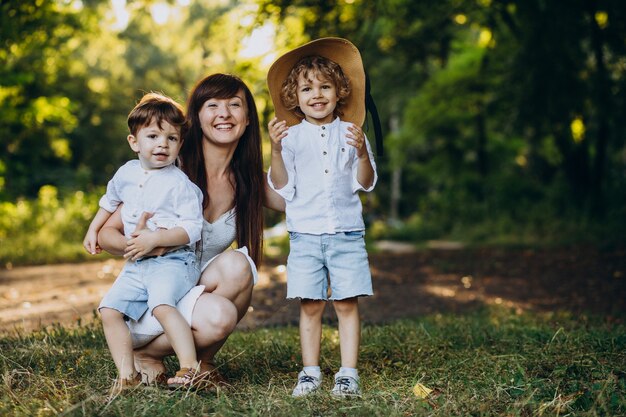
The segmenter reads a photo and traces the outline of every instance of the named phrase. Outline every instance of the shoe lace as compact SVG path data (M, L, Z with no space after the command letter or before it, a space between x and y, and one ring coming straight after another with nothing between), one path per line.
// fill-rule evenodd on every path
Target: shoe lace
M340 390L346 390L350 388L350 379L347 377L341 377L336 379L336 385L338 385Z
M304 375L300 377L299 381L301 384L304 383L313 383L315 382L315 378L311 376L305 375Z

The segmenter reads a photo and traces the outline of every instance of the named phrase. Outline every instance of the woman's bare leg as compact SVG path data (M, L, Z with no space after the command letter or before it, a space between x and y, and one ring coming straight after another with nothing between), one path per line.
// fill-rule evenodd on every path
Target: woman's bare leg
M206 287L205 292L199 298L194 308L192 316L192 331L202 372L215 370L214 357L234 329L237 323L247 312L252 296L253 278L249 263L243 254L235 251L228 251L218 256L205 270L200 279L200 284ZM136 350L135 355L136 367L151 381L160 373L166 372L162 361L164 357L173 354L173 350L166 337L163 333L147 345Z
M253 277L249 262L243 254L232 250L223 253L210 264L203 273L199 283L206 286L206 291L214 295L221 296L230 301L237 311L237 323L243 318L248 310L251 302L253 286ZM201 370L214 370L214 356L224 344L231 332L220 340L211 344L196 345L198 350L198 359L201 361ZM202 364L206 365L204 369Z

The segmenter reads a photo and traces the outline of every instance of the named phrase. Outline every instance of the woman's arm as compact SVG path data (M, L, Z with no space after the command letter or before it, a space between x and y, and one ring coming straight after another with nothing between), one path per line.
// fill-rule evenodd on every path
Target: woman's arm
M125 255L128 250L128 240L123 233L123 223L121 219L121 206L112 214L100 230L98 237L98 243L101 248L113 255ZM139 218L135 231L135 233L147 228L146 223L154 214L145 212ZM166 252L168 248L157 247L145 255L155 256L159 256Z
M286 211L285 210L285 201L279 194L272 190L267 181L267 173L264 172L264 206L271 209L282 212Z
M121 204L112 215L107 220L98 233L98 243L101 248L113 255L123 255L127 245L127 240L123 233L123 225L121 217Z

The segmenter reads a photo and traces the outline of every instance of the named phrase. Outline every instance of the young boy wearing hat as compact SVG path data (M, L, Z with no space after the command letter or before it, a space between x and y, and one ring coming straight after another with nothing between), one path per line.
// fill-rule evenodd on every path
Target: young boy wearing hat
M340 397L359 396L360 392L357 365L360 336L358 297L372 295L372 284L364 238L364 225L359 191L371 192L377 180L376 168L369 142L360 127L365 120L365 74L359 50L347 40L338 38L321 38L284 54L273 64L268 73L268 84L277 116L268 125L272 146L272 159L267 181L286 201L286 216L290 239L290 253L288 259L288 298L300 298L300 332L303 367L292 395L296 397L311 393L320 387L322 378L319 362L323 311L327 299L332 300L338 319L342 368L335 374L335 385L330 394Z

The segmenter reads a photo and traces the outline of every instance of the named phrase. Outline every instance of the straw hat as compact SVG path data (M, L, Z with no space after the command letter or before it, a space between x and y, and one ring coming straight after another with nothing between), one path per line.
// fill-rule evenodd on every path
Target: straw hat
M317 39L290 51L278 58L269 69L267 80L269 90L278 120L286 120L289 126L299 124L302 120L295 113L286 109L280 97L280 93L283 83L294 66L301 58L312 55L319 55L331 60L340 65L345 75L350 80L351 92L344 105L342 120L362 126L365 120L365 73L361 56L359 51L352 43L345 39L328 37Z

